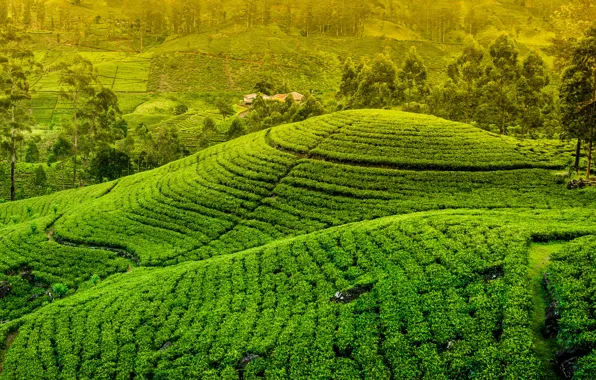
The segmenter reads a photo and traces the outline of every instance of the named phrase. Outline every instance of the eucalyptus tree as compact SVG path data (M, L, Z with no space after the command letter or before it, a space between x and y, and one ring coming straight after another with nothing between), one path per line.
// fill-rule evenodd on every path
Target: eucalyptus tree
M577 138L579 142L583 141L587 142L587 168L586 177L589 178L591 174L591 168L593 141L596 136L596 25L588 30L584 38L579 41L573 50L571 64L564 71L560 92L563 124L566 132L569 137ZM578 169L580 148L578 142L578 149L576 157L576 172Z
M79 129L80 125L79 114L87 102L95 96L96 90L96 86L98 85L97 72L92 63L88 60L77 54L70 63L63 63L59 65L60 73L60 97L67 100L72 103L73 113L72 123L73 169L73 187L76 187L77 177L77 164L79 145Z
M0 113L1 117L0 132L1 145L10 153L11 175L10 199L15 201L15 179L17 159L17 148L31 130L31 126L33 122L29 107L30 93L30 87L28 79L40 67L35 61L32 51L24 49L24 40L11 33L3 36L3 48L0 52Z
M100 151L104 151L118 140L124 139L127 134L127 127L126 123L122 118L122 113L119 107L119 103L117 95L111 90L103 87L99 87L80 109L79 116L79 152L83 159L85 169L88 168L89 159Z
M419 97L424 94L427 83L428 75L428 70L422 58L417 52L416 48L412 46L407 54L402 68L399 74L399 78L404 84L408 92L408 96L409 100L412 100L412 90L416 90Z

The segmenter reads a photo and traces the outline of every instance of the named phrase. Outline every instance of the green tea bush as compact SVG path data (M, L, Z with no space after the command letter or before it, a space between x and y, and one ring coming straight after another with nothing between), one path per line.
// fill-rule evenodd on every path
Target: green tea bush
M530 297L526 290L527 235L503 223L485 224L472 218L455 216L442 218L392 218L283 241L241 253L162 269L142 269L107 280L96 287L39 310L24 321L6 359L2 379L64 376L87 377L99 373L112 377L192 378L204 374L237 377L273 376L328 379L339 372L352 378L484 378L504 375L513 378L538 378L539 369L529 332ZM348 303L331 301L338 291L351 288L366 283L369 289ZM42 349L54 341L54 350ZM496 268L498 275L486 279Z
M596 339L593 333L596 322L596 318L593 313L596 296L596 284L594 280L596 276L596 236L590 236L575 240L566 246L564 250L554 255L548 271L548 285L558 317L557 321L558 331L556 338L562 354L569 353L569 359L575 358L571 370L574 379L593 379L596 375Z
M100 374L108 378L280 377L285 378L537 378L541 375L530 328L531 301L527 271L529 242L569 239L596 233L594 211L596 193L591 189L568 191L557 179L555 168L569 159L565 143L535 143L496 136L475 128L430 117L390 111L362 110L337 113L250 134L152 170L98 185L0 205L0 280L15 284L9 296L0 300L0 319L20 328L18 336L8 353L0 379L27 378L90 378ZM50 303L51 284L66 285L65 299ZM590 371L590 356L584 356L580 371Z

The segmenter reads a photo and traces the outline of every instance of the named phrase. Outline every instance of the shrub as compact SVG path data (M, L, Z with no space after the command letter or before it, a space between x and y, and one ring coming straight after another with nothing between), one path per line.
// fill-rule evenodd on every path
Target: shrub
M52 285L52 290L54 294L55 294L57 298L61 298L65 296L68 293L69 289L67 286L61 283L57 283Z
M186 105L182 104L178 104L173 108L172 113L175 115L180 115L184 114L188 111L188 107Z
M244 135L247 133L247 130L243 123L241 119L237 118L234 118L231 123L230 127L227 133L227 135L229 139L233 139Z

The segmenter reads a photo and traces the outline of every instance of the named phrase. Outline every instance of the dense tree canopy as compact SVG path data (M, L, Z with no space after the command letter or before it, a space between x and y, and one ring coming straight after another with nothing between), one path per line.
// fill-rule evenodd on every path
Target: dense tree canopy
M508 35L502 35L490 45L488 53L475 41L471 38L466 39L461 56L448 66L449 79L442 84L435 86L427 100L430 113L453 120L476 123L486 129L494 129L502 134L512 131L526 135L541 133L552 135L557 128L557 119L555 99L548 89L550 78L548 67L540 54L532 51L521 60L515 42Z
M561 87L562 113L563 124L569 137L576 138L588 142L588 160L587 177L591 174L592 149L593 141L596 136L596 27L592 27L573 49L571 64L565 71L563 75L563 83Z
M0 35L0 144L9 152L11 165L11 177L10 199L14 201L16 197L15 176L16 165L18 157L17 153L18 145L24 141L26 134L30 132L33 121L29 112L28 103L31 97L30 90L29 78L39 66L35 61L34 53L26 48L25 38L9 29L9 31Z

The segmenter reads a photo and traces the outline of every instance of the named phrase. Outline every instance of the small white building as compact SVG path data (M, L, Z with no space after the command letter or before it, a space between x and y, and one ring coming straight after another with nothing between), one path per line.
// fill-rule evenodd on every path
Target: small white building
M257 97L258 95L259 94L249 94L244 96L244 104L247 105L251 105Z

